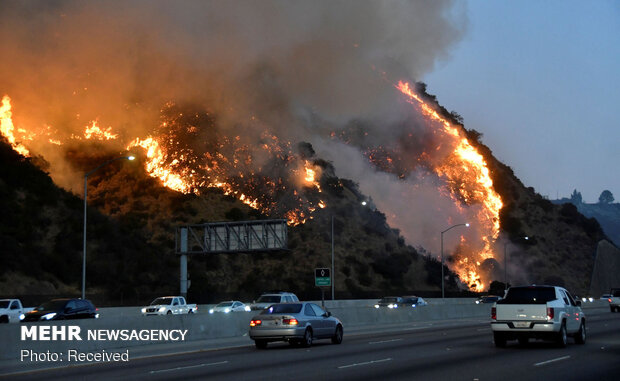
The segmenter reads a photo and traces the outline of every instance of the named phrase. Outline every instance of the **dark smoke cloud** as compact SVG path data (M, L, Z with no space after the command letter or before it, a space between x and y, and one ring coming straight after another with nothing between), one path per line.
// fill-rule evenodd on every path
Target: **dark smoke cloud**
M333 161L340 175L350 176L378 201L377 205L389 216L408 206L416 213L397 222L410 240L422 239L454 213L435 214L444 206L428 207L436 200L441 204L434 180L404 182L391 175L376 171L352 148L339 147L325 134L331 129L340 129L353 118L366 121L370 138L384 143L401 136L412 113L410 106L401 102L392 82L401 78L419 78L435 64L462 35L464 23L463 13L450 1L256 1L4 1L0 3L0 43L2 47L0 92L13 98L15 123L30 127L48 125L67 135L81 132L90 120L98 119L102 127L111 126L126 139L145 136L157 127L160 110L166 102L189 103L217 114L218 127L251 142L268 127L284 140L311 142L319 155ZM52 163L52 174L57 181L68 169L60 160L58 152L46 154L45 147L38 147ZM427 221L421 225L418 214L432 214L440 221ZM444 197L445 210L454 210L453 201ZM59 181L68 188L80 181ZM416 151L401 147L403 153Z

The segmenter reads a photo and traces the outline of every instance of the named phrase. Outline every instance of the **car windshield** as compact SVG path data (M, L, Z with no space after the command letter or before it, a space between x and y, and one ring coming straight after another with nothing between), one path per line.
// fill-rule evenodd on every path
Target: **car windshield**
M168 305L172 304L172 298L156 298L156 299L152 301L150 305Z
M385 297L380 300L380 303L393 303L398 301L398 298L396 297Z
M300 312L302 308L302 304L275 304L262 311L261 314L272 314L293 313L298 313Z
M556 299L555 290L553 287L515 287L509 289L506 298L497 302L501 304L543 304Z
M8 308L9 304L9 301L0 301L0 308Z
M280 302L280 296L278 295L262 295L257 301L257 303L276 303Z
M66 300L53 300L46 302L36 308L37 311L55 311L63 309L65 305L68 301Z
M223 303L219 303L216 307L231 307L233 303L234 302L221 302Z

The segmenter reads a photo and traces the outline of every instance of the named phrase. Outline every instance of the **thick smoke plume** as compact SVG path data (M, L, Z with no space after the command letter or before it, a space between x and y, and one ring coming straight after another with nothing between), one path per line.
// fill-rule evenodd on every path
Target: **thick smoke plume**
M194 106L198 111L216 114L219 133L240 137L244 145L258 142L266 128L282 140L311 142L319 156L333 162L338 176L353 178L411 243L437 250L437 232L464 214L449 196L437 193L437 180L413 162L404 180L369 163L364 146L386 147L413 161L435 141L425 125L393 87L394 81L401 78L420 78L461 37L464 21L450 1L415 2L407 1L258 1L52 1L3 1L0 5L0 41L2 48L0 91L13 99L15 126L46 129L62 136L79 135L93 119L104 128L111 127L125 139L147 136L158 127L159 111L169 102ZM72 173L56 146L33 147L51 163L50 173L58 183L79 192L81 173ZM365 144L342 135L358 122L364 124ZM401 144L405 135L416 131L416 143Z

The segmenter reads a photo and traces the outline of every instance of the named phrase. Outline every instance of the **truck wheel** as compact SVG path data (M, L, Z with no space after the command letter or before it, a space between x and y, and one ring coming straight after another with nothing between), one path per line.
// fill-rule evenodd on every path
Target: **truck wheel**
M169 310L167 313L167 315L171 315L172 313L173 312Z
M8 315L2 315L4 316L0 316L0 324L5 323L9 323L9 319Z
M188 312L188 314L193 314L194 313L193 310L190 309Z
M560 330L557 335L556 342L557 346L562 348L566 347L567 343L567 339L566 322L564 321L563 320Z
M574 339L576 344L585 344L586 338L586 325L585 321L582 320L579 331L575 334Z
M494 332L493 334L494 342L496 347L502 348L506 347L506 343L507 343L506 337L503 333L499 332Z

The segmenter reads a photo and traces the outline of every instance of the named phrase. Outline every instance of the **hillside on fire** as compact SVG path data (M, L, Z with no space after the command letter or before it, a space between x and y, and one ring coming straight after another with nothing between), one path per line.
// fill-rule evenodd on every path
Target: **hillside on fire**
M342 297L376 296L386 292L437 291L440 268L439 262L420 255L394 230L388 226L383 215L369 204L362 206L363 197L353 182L325 176L323 182L326 197L334 206L307 223L290 228L288 252L264 254L220 254L190 258L189 270L191 282L189 297L200 302L215 302L218 298L233 297L250 300L263 290L288 289L310 298L319 297L314 285L313 268L329 266L331 249L331 217L333 213L336 248L338 295ZM140 164L118 163L117 167L104 168L89 180L87 293L101 303L141 304L156 295L175 293L178 288L178 258L173 253L175 227L182 224L266 218L261 213L217 189L207 189L199 196L171 191L144 172ZM19 295L31 298L35 295L55 296L78 295L81 277L83 202L81 198L54 185L49 176L34 165L44 168L48 164L40 157L25 158L0 139L0 183L2 215L0 237L3 268L0 283L3 295ZM69 151L78 167L91 168L110 156L89 151L88 155ZM456 277L447 270L449 291L457 291Z
M363 194L355 181L338 178L334 164L319 157L310 142L282 143L275 136L264 134L257 146L267 152L256 169L254 161L258 155L252 149L220 133L216 116L187 105L162 110L163 121L157 131L160 142L172 142L166 148L167 155L153 156L154 149L138 151L136 162L119 161L89 176L88 273L87 291L105 302L140 303L159 293L175 293L178 287L178 258L172 253L176 225L286 217L289 222L289 251L272 254L219 254L189 258L190 297L197 302L212 302L228 296L249 300L264 290L286 289L308 298L319 297L313 282L313 268L329 266L331 259L331 222L334 218L337 298L354 298L392 294L419 293L431 295L440 291L440 269L436 248L407 240L398 229L392 227L371 196ZM475 264L468 264L473 246L464 234L459 234L461 243L445 251L447 270L447 291L485 291L493 280L504 281L504 255L507 255L509 283L547 283L563 285L579 293L588 289L598 241L606 239L596 220L583 217L572 204L554 205L520 182L509 167L496 160L475 130L465 130L457 113L448 113L419 82L415 90L440 121L464 136L468 148L480 152L497 198L502 200L495 227L488 225L493 237L482 237L482 243L491 255ZM2 141L2 234L3 277L0 281L5 294L77 294L81 277L82 199L56 186L46 172L51 164L34 152L25 157L16 151L17 142ZM84 173L111 158L127 155L122 151L114 151L102 136L106 133L94 124L86 127L97 139L66 139L59 148L70 173ZM359 133L365 122L355 121L345 126L339 134L351 145L363 146L373 164L406 181L409 163L391 158L396 152L385 146L371 146L367 133ZM452 194L452 202L465 208L476 203L464 179L451 174L445 186ZM221 178L204 177L193 163L201 160L200 151L208 158L210 172L220 173ZM423 223L434 216L418 214L409 216ZM476 212L477 223L485 224L486 213ZM130 143L129 148L142 146L149 139ZM458 269L474 269L460 275ZM412 211L404 209L399 212L407 216Z

